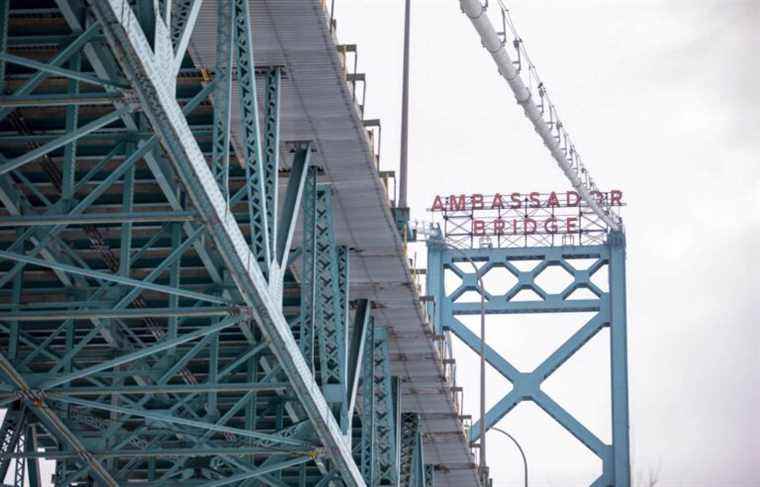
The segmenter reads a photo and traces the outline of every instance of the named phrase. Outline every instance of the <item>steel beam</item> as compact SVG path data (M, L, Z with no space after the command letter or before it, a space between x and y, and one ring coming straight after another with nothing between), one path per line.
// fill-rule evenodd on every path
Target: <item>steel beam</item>
M189 308L185 307L169 308L134 308L114 310L110 309L94 309L47 311L20 311L7 313L3 312L0 316L3 320L12 321L46 321L69 320L113 319L148 318L177 318L223 316L241 312L240 308L235 306L208 306Z
M148 409L138 409L116 406L109 404L63 396L56 396L50 400L81 406L86 408L103 410L131 416L140 417L166 423L217 432L228 433L238 436L261 440L273 443L295 446L309 449L314 448L312 444L282 436L258 432L199 421L187 419L183 417L152 411ZM248 394L243 398L248 400Z
M116 367L177 346L207 335L214 333L239 323L244 318L241 316L232 316L211 326L201 328L195 331L184 334L176 338L162 340L151 346L143 348L108 361L105 361L87 368L76 371L64 376L49 380L42 384L39 388L42 390L50 389L80 378L86 377L101 371Z
M96 21L83 30L71 41L66 43L66 47L53 57L47 64L50 66L60 66L67 62L71 57L78 53L100 33L100 26ZM29 95L48 77L48 73L42 71L38 71L13 92L12 97ZM14 107L7 107L0 109L0 121L4 120L14 109ZM5 62L0 62L0 65L5 66Z
M157 212L134 212L92 213L76 215L28 215L9 217L0 217L0 227L15 227L69 225L119 224L124 223L156 223L179 222L192 222L198 217L196 212Z
M4 160L0 167L0 175L5 174L26 164L38 158L70 143L92 132L112 123L131 111L131 107L124 107L101 117L60 137L21 156L10 160Z
M120 99L120 95L107 93L80 93L76 94L44 94L20 96L0 96L0 108L19 107L65 107L73 105L110 105Z
M43 267L60 270L67 273L80 275L104 281L114 282L118 284L170 294L186 297L191 299L220 304L228 304L225 299L214 296L152 283L124 277L103 272L90 270L69 265L52 262L20 254L10 252L0 251L0 258Z

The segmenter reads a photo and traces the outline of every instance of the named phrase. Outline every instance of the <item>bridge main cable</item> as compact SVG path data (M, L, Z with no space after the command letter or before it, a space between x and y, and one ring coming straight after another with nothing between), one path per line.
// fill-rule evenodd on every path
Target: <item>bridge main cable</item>
M593 195L601 193L582 162L580 156L558 116L556 108L551 102L545 88L528 57L521 39L513 28L508 12L499 0L504 27L502 34L496 31L487 14L487 6L483 6L480 0L460 0L461 9L466 14L481 37L482 43L496 63L500 74L506 80L515 96L518 104L522 106L526 115L575 190L594 212L613 230L623 231L623 223L620 217L613 213L608 200L600 200ZM505 48L508 22L514 36L513 44L516 50L517 60L513 60ZM521 73L523 63L527 65L527 84Z

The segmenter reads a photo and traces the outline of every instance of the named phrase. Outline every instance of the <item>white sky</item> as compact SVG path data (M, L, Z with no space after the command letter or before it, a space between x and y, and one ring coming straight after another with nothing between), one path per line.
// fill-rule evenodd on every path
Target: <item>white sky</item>
M760 141L760 90L760 1L656 0L507 0L517 27L588 167L601 188L625 190L628 243L629 353L633 471L636 477L659 471L659 486L760 486L760 425L750 416L760 410L760 393L758 277L752 272L760 241L760 165L756 162ZM568 185L518 107L456 0L414 0L413 5L412 75L410 149L410 204L414 218L424 218L434 194L565 190ZM360 71L368 73L367 117L383 119L382 168L397 167L403 0L335 0L339 39L359 46ZM600 464L577 442L533 405L523 404L498 425L515 434L527 451L533 486L586 486L598 475ZM609 438L606 364L604 334L554 375L544 388L603 439ZM509 358L528 367L551 351L581 324L580 317L557 321L539 317L489 323L489 341ZM519 456L505 438L489 433L489 459L497 487L522 485ZM477 418L477 364L474 356L462 348L457 355L467 393L465 408ZM493 373L489 381L489 404L498 400L510 387Z

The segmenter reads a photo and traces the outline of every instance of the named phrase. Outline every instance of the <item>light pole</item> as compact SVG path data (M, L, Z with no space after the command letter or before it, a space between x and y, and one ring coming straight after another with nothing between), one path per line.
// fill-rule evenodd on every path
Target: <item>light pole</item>
M480 358L480 409L481 427L479 433L479 444L480 448L479 463L479 467L482 487L488 487L489 478L486 457L486 417L485 408L486 398L485 375L485 348L486 344L485 331L485 289L482 281L482 277L477 266L471 258L465 254L463 250L446 241L445 240L439 228L434 234L433 232L435 242L457 252L460 256L472 266L477 279L480 297L480 348L479 352Z
M398 206L401 208L407 208L408 149L408 123L409 101L409 79L410 45L410 30L411 0L405 0L404 32L403 57L402 103L401 117L400 158L400 167L399 171L400 177L399 197Z
M519 443L512 435L501 429L497 427L492 427L491 429L499 432L505 435L515 444L519 451L521 455L523 461L524 467L524 487L528 487L528 469L527 460L524 451Z

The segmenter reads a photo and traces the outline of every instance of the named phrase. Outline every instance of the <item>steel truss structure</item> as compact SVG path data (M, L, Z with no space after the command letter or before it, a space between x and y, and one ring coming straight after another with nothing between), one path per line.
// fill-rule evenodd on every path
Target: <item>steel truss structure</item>
M0 406L6 410L0 434L0 482L13 466L12 485L43 486L40 459L55 460L54 485L223 486L432 485L432 465L425 465L418 416L401 413L399 380L392 377L386 328L374 325L371 301L348 296L350 249L336 241L331 186L320 182L321 168L311 163L312 141L280 141L281 85L288 74L282 66L256 66L251 5L248 0L41 0L28 7L0 0L0 312ZM212 72L196 66L187 49L203 8L216 12L216 64ZM241 114L239 136L233 141L233 112ZM301 246L293 248L298 221L304 225Z
M461 297L468 292L485 296L483 308L486 315L540 313L560 313L583 312L594 313L591 319L532 371L523 373L486 343L485 360L512 384L512 390L470 428L470 441L477 442L482 428L490 429L522 401L532 401L603 461L603 472L593 483L593 487L630 487L626 312L625 237L621 231L610 231L604 245L504 248L453 249L439 238L428 239L427 294L433 297L429 310L439 334L453 334L475 353L480 353L482 340L459 319L462 315L478 315L482 312L480 302L462 302ZM608 445L541 389L543 382L604 328L610 330L610 355L612 442ZM505 269L518 281L504 294L491 294L487 289L481 289L479 282L488 272L497 268ZM559 267L573 279L561 292L549 293L537 283L537 278L550 267ZM592 281L592 277L606 267L609 275L608 290L604 291ZM447 294L444 274L453 271L461 280L461 285ZM526 300L516 298L523 290L535 294L535 300ZM577 265L578 259L590 259L594 262L587 268ZM587 296L578 299L577 290L588 290ZM532 269L519 265L521 261L534 263ZM470 267L470 263L479 264L478 271Z

